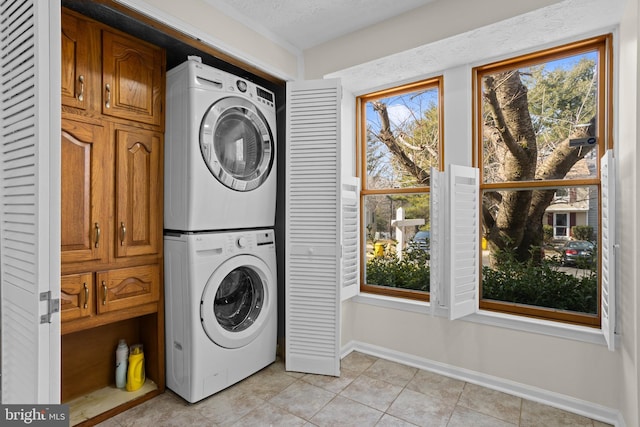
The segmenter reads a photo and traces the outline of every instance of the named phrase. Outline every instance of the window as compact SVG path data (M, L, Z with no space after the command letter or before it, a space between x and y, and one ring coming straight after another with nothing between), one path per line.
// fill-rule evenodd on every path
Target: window
M479 67L474 69L476 135L475 158L480 171L482 235L487 244L483 251L480 308L592 326L600 326L600 293L599 257L601 238L601 182L600 159L611 145L611 36L607 35ZM587 240L591 249L569 254L562 249L566 241Z
M362 248L362 272L361 289L366 292L424 300L428 300L429 284L429 270L430 220L429 209L431 168L442 169L442 78L438 77L407 85L361 96L357 99L359 124L359 171L361 179L361 210L363 214L362 241L367 243Z

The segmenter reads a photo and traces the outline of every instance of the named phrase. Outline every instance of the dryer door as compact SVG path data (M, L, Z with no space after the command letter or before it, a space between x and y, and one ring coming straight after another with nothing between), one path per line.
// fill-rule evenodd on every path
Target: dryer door
M218 345L227 348L238 348L247 345L260 334L269 316L274 316L275 298L275 284L268 266L259 258L249 255L239 255L228 260L216 269L208 281L202 296L200 307L202 325L208 337Z
M244 98L236 97L227 97L221 99L210 106L201 122L200 131L200 146L203 158L212 175L221 183L231 189L238 191L249 191L259 187L268 177L274 161L275 149L275 143L272 132L266 119L257 106Z

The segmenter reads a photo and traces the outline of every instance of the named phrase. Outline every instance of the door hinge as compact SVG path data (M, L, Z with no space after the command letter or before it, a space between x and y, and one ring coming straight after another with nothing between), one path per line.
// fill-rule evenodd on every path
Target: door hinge
M40 301L47 301L47 313L41 315L40 320L40 324L51 323L51 318L54 313L58 313L60 310L60 299L51 299L51 291L40 292Z

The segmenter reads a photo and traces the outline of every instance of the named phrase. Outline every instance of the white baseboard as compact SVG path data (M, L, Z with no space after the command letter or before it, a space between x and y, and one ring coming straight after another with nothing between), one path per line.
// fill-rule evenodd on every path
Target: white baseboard
M342 347L342 358L350 353L356 351L439 374L499 391L580 415L619 427L627 427L619 410L611 408L565 395L474 371L458 367L373 345L355 341L351 341Z

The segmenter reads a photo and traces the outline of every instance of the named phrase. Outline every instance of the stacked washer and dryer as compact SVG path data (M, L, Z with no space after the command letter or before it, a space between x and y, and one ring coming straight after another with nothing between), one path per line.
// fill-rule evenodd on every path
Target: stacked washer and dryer
M274 234L276 195L276 117L275 96L272 92L249 81L203 64L198 57L189 57L188 61L167 72L167 99L165 149L164 248L165 252L166 380L168 387L189 402L196 402L242 380L275 361L277 334L277 294L275 240Z

